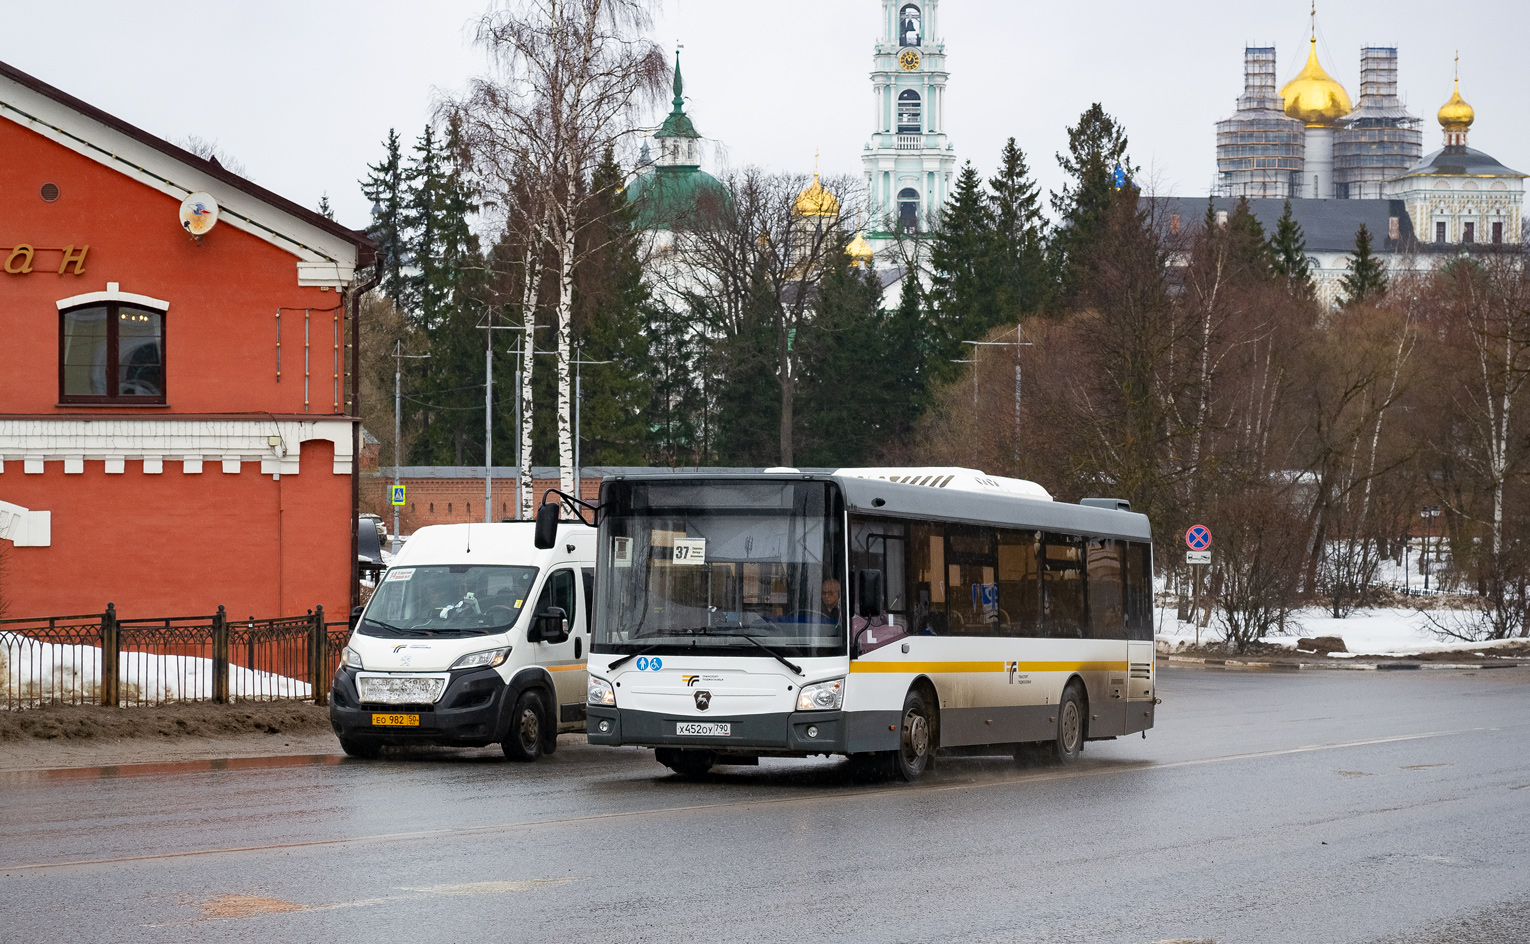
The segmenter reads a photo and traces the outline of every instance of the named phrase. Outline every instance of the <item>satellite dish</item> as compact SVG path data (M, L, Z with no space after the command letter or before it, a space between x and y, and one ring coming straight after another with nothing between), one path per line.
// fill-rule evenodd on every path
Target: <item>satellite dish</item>
M218 220L219 208L213 197L205 192L193 192L184 198L180 206L180 218L183 228L193 237L201 237L210 231Z

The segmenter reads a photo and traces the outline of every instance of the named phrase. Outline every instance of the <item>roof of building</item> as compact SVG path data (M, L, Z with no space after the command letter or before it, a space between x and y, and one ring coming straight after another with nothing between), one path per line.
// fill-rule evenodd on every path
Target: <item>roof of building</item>
M1372 237L1373 248L1379 252L1395 252L1413 242L1413 229L1403 201L1384 199L1343 200L1339 199L1291 199L1292 215L1301 228L1308 252L1353 252L1357 230L1364 223ZM1186 229L1199 226L1205 216L1207 201L1204 197L1161 197L1165 217L1178 213ZM1285 199L1248 199L1249 209L1262 226L1267 236L1273 234L1284 209ZM1214 197L1211 202L1215 210L1231 213L1236 209L1239 197ZM1395 241L1390 236L1390 222L1393 217L1398 218L1399 234Z
M698 220L719 214L727 205L729 198L727 191L721 182L695 165L660 165L639 175L630 182L626 189L627 199L637 208L635 226L641 230L685 228Z
M837 217L840 209L838 198L820 183L819 174L815 171L811 184L799 193L794 202L794 213L799 216L822 217Z
M1351 112L1353 107L1345 88L1322 68L1316 54L1316 39L1314 35L1306 64L1301 72L1281 89L1286 115L1304 122L1310 126L1332 126Z
M0 76L149 148L165 156L305 223L354 245L358 253L358 265L370 264L375 246L363 231L354 230L262 187L226 169L214 160L205 159L99 109L0 60ZM0 99L0 115L20 116L34 126L40 123L38 118ZM88 146L99 143L80 140L80 144ZM54 129L67 135L68 129Z
M1517 177L1522 178L1528 175L1509 168L1485 153L1465 146L1450 146L1438 150L1426 156L1416 165L1405 172L1402 177L1425 176Z
M1454 84L1452 97L1440 108L1437 114L1437 119L1443 128L1447 130L1465 130L1471 126L1475 119L1474 109L1460 96L1459 83L1458 77Z
M654 136L660 138L676 137L691 138L701 138L691 120L685 113L683 105L683 81L680 68L679 55L677 50L672 87L673 91L672 110Z

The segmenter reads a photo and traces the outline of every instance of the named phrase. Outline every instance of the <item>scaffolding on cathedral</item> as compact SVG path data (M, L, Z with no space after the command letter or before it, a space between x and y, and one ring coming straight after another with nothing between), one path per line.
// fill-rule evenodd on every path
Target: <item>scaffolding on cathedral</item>
M1423 154L1421 119L1408 113L1398 96L1398 52L1395 46L1368 46L1361 49L1361 78L1360 99L1354 111L1344 119L1334 145L1336 190L1340 196L1355 199L1384 197L1384 181L1400 176L1419 161Z
M1296 195L1303 167L1304 149L1304 130L1301 123L1284 115L1284 101L1276 89L1276 52L1274 47L1245 47L1245 91L1237 101L1237 111L1233 117L1217 122L1216 142L1218 177L1215 189L1218 196L1262 198L1286 198Z

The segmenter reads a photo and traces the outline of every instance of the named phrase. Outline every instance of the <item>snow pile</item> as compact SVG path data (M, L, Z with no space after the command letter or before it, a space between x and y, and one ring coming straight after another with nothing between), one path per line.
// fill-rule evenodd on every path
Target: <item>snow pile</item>
M102 653L99 647L46 643L23 636L6 634L0 637L0 707L31 707L58 702L100 703ZM210 658L125 651L120 654L119 671L120 696L124 705L143 705L175 701L210 700L213 695L213 662ZM312 697L309 683L281 675L229 665L229 696L264 699Z
M1458 615L1452 611L1422 611L1410 608L1357 609L1346 619L1334 619L1325 608L1310 608L1297 611L1287 623L1288 635L1264 637L1261 642L1294 649L1299 637L1340 636L1350 653L1334 653L1332 658L1343 658L1355 655L1412 655L1431 652L1457 651L1478 653L1490 642L1440 641L1437 627L1430 617L1449 627ZM1179 622L1174 608L1159 608L1156 614L1155 635L1169 642L1171 649L1194 645L1197 629L1190 622ZM1223 635L1215 615L1210 624L1199 631L1201 644L1221 641Z

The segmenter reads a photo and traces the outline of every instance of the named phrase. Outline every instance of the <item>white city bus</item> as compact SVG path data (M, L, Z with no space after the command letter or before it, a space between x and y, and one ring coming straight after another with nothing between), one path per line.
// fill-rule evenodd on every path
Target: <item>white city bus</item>
M588 733L590 743L652 747L660 764L693 776L720 764L756 764L760 756L848 755L857 765L915 780L936 753L1028 753L1043 744L1064 764L1077 759L1085 742L1144 731L1154 723L1155 685L1151 617L1151 540L1148 520L1114 499L1088 499L1077 505L1055 502L1039 485L963 469L844 469L830 475L773 469L761 474L630 475L608 478L601 490L595 624L589 660Z

